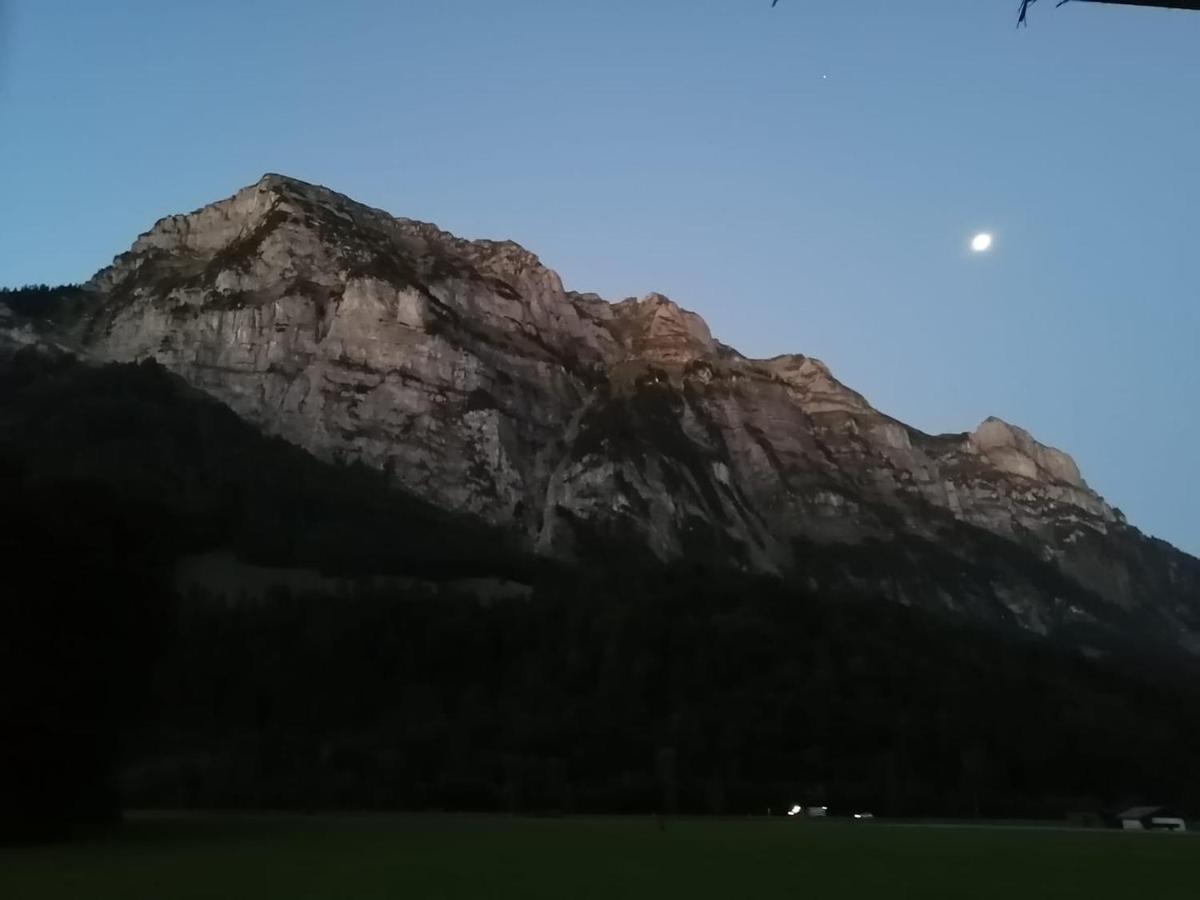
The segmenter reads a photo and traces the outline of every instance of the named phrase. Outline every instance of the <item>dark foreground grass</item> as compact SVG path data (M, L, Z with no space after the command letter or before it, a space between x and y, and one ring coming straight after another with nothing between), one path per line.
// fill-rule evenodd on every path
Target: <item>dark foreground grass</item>
M1077 898L1200 897L1200 840L1188 835L1144 835L1064 830L906 827L874 823L800 823L783 820L674 820L661 832L651 818L538 820L443 817L339 816L297 817L155 816L134 818L120 833L68 845L0 850L0 896L6 900L241 900L375 900L379 898L726 898L815 895L834 898Z

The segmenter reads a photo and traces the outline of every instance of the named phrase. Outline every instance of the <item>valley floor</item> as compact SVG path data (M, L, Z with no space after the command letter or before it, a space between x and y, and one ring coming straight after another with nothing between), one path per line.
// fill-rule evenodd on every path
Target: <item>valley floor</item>
M820 895L844 898L1114 898L1138 895L1190 896L1200 882L1200 843L1193 835L1120 833L1116 831L1008 826L903 826L884 823L804 822L782 819L670 820L662 831L653 818L525 819L446 816L265 816L139 814L111 836L64 845L0 850L0 896L23 900L190 900L204 898L271 900L381 900L385 898L686 898Z

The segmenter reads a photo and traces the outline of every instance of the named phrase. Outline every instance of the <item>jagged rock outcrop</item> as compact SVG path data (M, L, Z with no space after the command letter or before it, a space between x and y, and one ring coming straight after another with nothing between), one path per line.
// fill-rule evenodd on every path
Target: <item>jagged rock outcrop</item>
M663 559L698 553L753 570L795 572L798 547L865 547L902 539L936 547L966 568L994 555L994 537L1062 575L1096 602L1069 599L1051 587L976 578L970 590L886 576L878 589L901 601L963 608L982 603L1036 631L1053 622L1098 621L1115 611L1140 616L1158 631L1200 635L1200 563L1135 531L1085 483L1071 457L994 418L968 434L928 436L877 411L816 360L798 354L754 361L715 341L702 319L659 294L609 303L594 295L569 292L537 257L511 242L465 241L424 223L393 217L320 187L271 174L230 198L192 213L163 219L89 283L86 309L54 327L54 338L97 360L156 359L260 426L331 460L358 460L387 471L399 485L440 506L508 525L543 553L570 557L613 541Z

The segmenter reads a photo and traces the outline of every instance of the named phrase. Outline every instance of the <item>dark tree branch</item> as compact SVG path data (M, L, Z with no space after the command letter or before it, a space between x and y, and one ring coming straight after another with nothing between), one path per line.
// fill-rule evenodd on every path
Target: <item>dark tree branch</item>
M1200 0L1075 0L1079 2L1106 3L1110 4L1182 9L1200 11ZM1028 8L1038 0L1022 0L1019 13L1018 24L1026 24ZM1056 6L1061 6L1071 0L1059 0Z
M1200 0L1076 0L1076 2L1086 2L1166 8L1200 11ZM1018 21L1018 25L1027 23L1028 8L1038 0L1021 0ZM1059 0L1056 6L1061 6L1072 0ZM778 4L779 0L772 0L772 9Z

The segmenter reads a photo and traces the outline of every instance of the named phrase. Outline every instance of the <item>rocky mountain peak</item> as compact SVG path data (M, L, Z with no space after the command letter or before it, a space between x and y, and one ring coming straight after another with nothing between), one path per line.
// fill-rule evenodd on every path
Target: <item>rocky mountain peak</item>
M786 354L764 361L763 366L770 372L798 392L808 413L843 412L848 413L873 411L863 396L847 387L835 378L827 365L820 360L799 354Z
M716 346L708 326L700 316L682 308L663 294L651 293L641 298L628 299L612 305L612 328L619 342L629 355L657 363L680 365L715 354Z
M1063 451L1041 444L1026 431L995 417L989 417L982 422L969 438L971 446L986 457L998 470L1034 481L1064 483L1083 490L1088 489L1074 460Z

